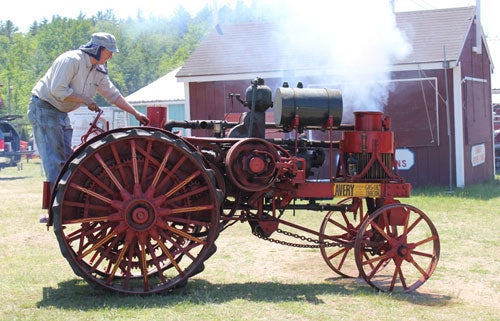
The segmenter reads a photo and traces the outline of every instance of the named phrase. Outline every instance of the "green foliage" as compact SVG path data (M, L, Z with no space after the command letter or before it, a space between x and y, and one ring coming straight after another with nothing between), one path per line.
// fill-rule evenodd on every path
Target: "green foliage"
M100 12L90 18L82 14L75 18L70 18L54 15L50 20L34 21L27 33L21 33L11 20L0 21L0 85L0 95L4 101L4 107L0 107L0 116L9 113L25 116L33 85L46 71L56 57L68 50L75 49L88 42L93 32L102 31L112 33L117 37L119 51L108 64L111 79L124 96L129 95L183 64L216 23L232 23L259 19L259 12L249 8L241 1L233 8L224 5L215 15L207 5L193 18L184 7L179 6L170 18L144 17L139 11L135 18L117 19L112 10ZM110 105L99 96L95 98L100 105ZM26 123L25 119L19 122Z
M12 21L8 20L5 22L0 21L0 35L8 37L11 37L14 33L18 31L18 30L17 26L16 28Z

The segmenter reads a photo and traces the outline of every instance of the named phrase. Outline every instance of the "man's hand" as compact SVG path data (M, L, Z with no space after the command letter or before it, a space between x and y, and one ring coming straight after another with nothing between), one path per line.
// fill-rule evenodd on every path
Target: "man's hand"
M98 104L94 102L88 105L89 110L96 112L98 112L100 109L98 105L96 105Z
M100 109L97 103L92 99L88 99L83 102L88 106L89 111L90 110L96 112L98 112Z
M135 117L139 122L142 125L147 126L149 123L150 122L148 117L143 114L139 112L135 115Z

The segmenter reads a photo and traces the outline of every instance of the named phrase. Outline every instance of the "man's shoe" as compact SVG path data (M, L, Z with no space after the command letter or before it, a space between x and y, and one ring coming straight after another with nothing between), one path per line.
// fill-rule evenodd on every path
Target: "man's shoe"
M40 217L39 222L42 223L48 223L49 217L49 215L47 214L42 214Z

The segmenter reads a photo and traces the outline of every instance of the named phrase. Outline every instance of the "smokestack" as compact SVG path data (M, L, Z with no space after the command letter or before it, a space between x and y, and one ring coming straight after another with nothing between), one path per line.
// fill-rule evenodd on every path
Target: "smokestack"
M219 8L217 2L217 0L213 0L212 11L212 15L213 25L214 25L216 30L219 35L223 35L223 32L221 27L219 23Z
M480 54L482 53L482 32L481 21L480 16L481 18L480 11L480 0L476 0L475 22L476 26L476 44L473 48L473 52Z

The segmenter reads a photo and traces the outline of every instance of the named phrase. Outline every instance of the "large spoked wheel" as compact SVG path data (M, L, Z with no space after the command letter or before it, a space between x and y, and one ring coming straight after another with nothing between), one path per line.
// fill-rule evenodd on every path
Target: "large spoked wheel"
M348 210L336 211L332 211L328 212L323 221L320 230L320 235L319 240L321 245L320 250L323 258L328 266L336 273L344 277L359 277L359 272L356 265L354 254L354 246L356 237L359 227L364 220L366 216L363 211L362 201L358 198L347 198L337 204L350 204ZM339 246L334 246L335 243Z
M356 263L361 276L373 287L385 292L407 292L414 291L429 279L434 271L439 260L440 246L439 237L435 227L428 217L421 211L413 206L401 204L392 204L380 208L371 214L360 227L355 243L355 253Z
M182 140L173 134L152 128L130 128L105 134L77 151L65 168L56 186L55 197L52 208L54 219L54 229L62 252L75 272L92 285L109 291L131 294L148 294L164 292L184 285L188 278L202 271L204 267L204 262L215 250L222 193L218 190L213 172L205 167L201 156Z

